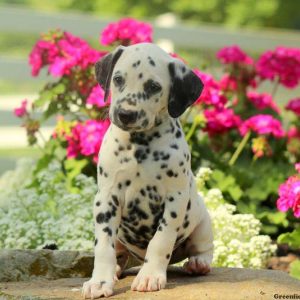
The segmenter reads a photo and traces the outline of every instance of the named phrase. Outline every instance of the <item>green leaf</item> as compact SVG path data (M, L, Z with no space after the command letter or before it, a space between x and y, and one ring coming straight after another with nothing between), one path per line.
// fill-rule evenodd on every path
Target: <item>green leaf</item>
M58 95L64 93L66 89L66 86L62 83L58 83L60 84L55 85L53 89L52 90L53 94Z
M46 103L51 101L53 96L52 92L50 91L52 90L44 90L40 92L40 95L38 99L34 101L34 106L38 108L41 107L43 107Z
M300 228L298 228L296 229L290 233L286 233L282 234L278 237L278 243L284 243L289 245L290 247L295 248L300 248Z
M50 103L46 111L44 112L43 117L44 120L48 119L50 117L55 114L59 111L57 104L57 102L50 102Z
M299 259L294 261L290 264L290 274L291 276L300 280L300 261Z
M78 175L82 173L82 169L90 162L86 159L80 159L82 160L74 159L67 159L64 164L67 171L67 174L69 183L72 183L72 180Z
M236 182L235 178L232 175L226 174L220 170L215 170L212 175L212 178L215 182L217 186L223 193L228 192L233 199L233 200L238 201L241 197L243 193L239 186Z

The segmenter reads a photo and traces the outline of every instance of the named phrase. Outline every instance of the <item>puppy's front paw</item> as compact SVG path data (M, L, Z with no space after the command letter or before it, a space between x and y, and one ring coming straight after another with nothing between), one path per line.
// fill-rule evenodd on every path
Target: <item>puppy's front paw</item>
M144 271L142 267L137 276L135 278L131 286L131 290L144 292L157 291L164 288L166 284L166 272L156 271L151 271L153 272L148 271Z
M89 298L93 299L103 297L101 296L107 297L111 296L113 293L113 287L114 283L112 282L101 281L97 281L93 279L89 279L91 280L84 282L82 290L82 295L84 299Z
M196 255L198 256L193 256L189 258L188 262L185 263L183 267L185 271L189 273L190 274L200 275L204 275L210 272L211 269L209 260L204 256L202 255Z

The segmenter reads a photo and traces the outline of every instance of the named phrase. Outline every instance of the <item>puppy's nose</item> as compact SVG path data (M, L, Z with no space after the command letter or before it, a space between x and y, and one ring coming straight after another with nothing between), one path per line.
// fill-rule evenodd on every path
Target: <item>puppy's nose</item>
M120 109L118 112L118 117L121 122L126 125L131 124L136 122L137 118L137 113L136 111Z

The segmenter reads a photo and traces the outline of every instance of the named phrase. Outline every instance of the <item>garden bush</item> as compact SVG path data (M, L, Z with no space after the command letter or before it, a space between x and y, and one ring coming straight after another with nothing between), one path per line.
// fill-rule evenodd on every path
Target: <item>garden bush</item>
M13 188L7 191L7 201L0 209L0 248L37 249L49 244L56 244L60 250L92 250L94 243L92 208L93 200L97 190L97 185L93 177L81 174L75 177L72 187L68 184L67 177L63 174L59 161L52 161L46 168L38 172L35 183L18 189ZM202 168L196 178L199 191L202 195L212 217L215 237L214 266L245 267L260 268L265 266L268 258L273 254L276 246L272 245L269 236L259 235L260 223L252 214L233 214L235 207L225 202L220 191L216 189L205 190L204 185L211 172L208 168ZM27 172L27 165L22 163L14 173ZM22 177L18 181L22 183Z
M216 77L206 70L200 70L194 65L194 72L201 78L205 85L203 93L195 103L183 116L181 120L192 154L192 167L195 173L201 165L213 169L211 179L205 184L209 188L219 188L228 204L234 205L237 213L252 214L262 223L261 231L274 237L298 228L300 190L295 190L288 199L293 199L293 205L277 207L278 188L293 172L293 166L300 158L300 98L289 100L284 107L280 107L275 101L277 89L292 89L299 87L300 75L300 49L281 47L263 53L255 60L236 45L222 48L216 55L223 72ZM81 174L96 179L96 163L103 136L111 122L107 119L108 103L103 102L104 92L94 79L94 63L114 47L121 44L125 46L141 42L152 42L152 29L150 25L131 19L124 19L106 26L100 37L101 51L93 48L84 40L67 32L56 30L42 35L40 40L35 44L29 58L33 76L38 76L41 69L46 69L51 79L40 92L38 97L29 105L27 98L14 113L22 119L27 132L28 140L31 145L39 144L40 127L49 117L57 116L57 124L52 136L44 145L39 145L43 152L33 173L33 186L39 179L38 174L49 167L54 161L58 162L69 189L77 185L77 175ZM266 82L273 86L271 93L267 93L264 89ZM37 111L43 112L41 119L34 118ZM226 206L228 215L233 213L232 206ZM282 240L289 239L295 233L291 233ZM183 60L178 54L171 54Z

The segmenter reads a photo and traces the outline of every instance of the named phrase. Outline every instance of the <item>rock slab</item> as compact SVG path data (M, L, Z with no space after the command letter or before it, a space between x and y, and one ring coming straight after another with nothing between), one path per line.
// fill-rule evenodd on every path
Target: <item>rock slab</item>
M282 271L241 269L233 268L213 268L212 272L205 276L199 276L193 277L186 274L179 267L170 267L168 271L168 281L166 289L157 292L145 293L131 291L130 286L135 274L137 273L137 267L126 271L124 278L119 280L116 285L114 294L110 299L114 299L175 300L197 299L212 300L257 300L276 299L274 295L296 295L300 296L300 281L292 278ZM17 299L28 299L32 300L51 299L82 299L80 290L83 282L87 279L77 278L68 278L53 280L40 279L27 282L10 282L0 283L0 300Z
M17 281L26 281L38 278L54 279L74 277L90 277L93 269L94 257L93 252L73 251L43 250L7 250L5 249L0 251L0 282ZM132 259L129 262L129 267L136 266L137 262Z

